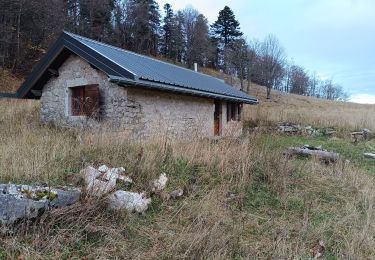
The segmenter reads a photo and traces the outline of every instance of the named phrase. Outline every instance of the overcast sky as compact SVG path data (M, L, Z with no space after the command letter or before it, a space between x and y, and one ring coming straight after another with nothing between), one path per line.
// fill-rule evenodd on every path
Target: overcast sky
M241 29L248 39L256 38L261 40L268 34L276 35L286 50L289 58L293 59L295 63L304 67L309 71L316 71L323 79L332 78L334 82L341 84L351 95L353 101L364 103L375 103L375 0L234 0L230 1L222 0L157 0L161 9L166 2L170 3L175 11L190 5L206 16L211 24L216 19L219 11L227 4L234 12L241 25Z

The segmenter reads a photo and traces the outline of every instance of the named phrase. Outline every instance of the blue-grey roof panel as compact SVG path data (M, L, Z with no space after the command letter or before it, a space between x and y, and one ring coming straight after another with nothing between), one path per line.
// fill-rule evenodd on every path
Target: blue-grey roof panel
M214 93L226 96L237 97L242 100L248 100L248 103L253 103L257 102L257 99L226 84L222 81L213 77L161 61L145 56L109 45L105 44L80 36L67 32L65 33L77 40L81 43L120 66L131 73L137 78L148 81L183 87L187 89L197 90L209 93Z

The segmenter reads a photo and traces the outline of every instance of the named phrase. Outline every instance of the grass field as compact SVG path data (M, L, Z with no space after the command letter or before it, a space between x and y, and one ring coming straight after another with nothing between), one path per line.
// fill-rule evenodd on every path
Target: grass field
M87 201L79 206L57 211L40 224L36 224L18 235L0 239L0 259L95 259L117 258L122 259L237 259L252 258L265 259L308 258L313 247L322 239L326 245L325 259L366 259L375 257L375 222L373 206L375 202L375 163L362 157L364 151L375 151L375 139L355 144L351 143L349 132L357 127L368 127L374 130L374 107L323 101L274 93L272 101L265 101L262 87L252 86L252 93L262 100L261 105L246 107L245 118L265 131L252 131L239 139L214 142L209 140L199 140L187 142L168 140L162 137L142 142L127 139L107 133L90 134L83 130L59 129L39 124L39 101L21 100L0 100L0 182L31 183L47 183L51 185L68 185L75 181L74 177L84 166L105 164L115 167L124 166L136 182L131 190L149 192L149 182L165 170L170 180L167 191L182 187L186 190L184 197L178 200L165 200L153 195L151 207L144 215L107 212L99 201ZM296 159L288 160L281 155L286 147L306 144L317 145L342 154L344 159L337 164L326 165L316 160ZM280 121L289 121L341 128L338 138L299 136L285 136L272 130Z

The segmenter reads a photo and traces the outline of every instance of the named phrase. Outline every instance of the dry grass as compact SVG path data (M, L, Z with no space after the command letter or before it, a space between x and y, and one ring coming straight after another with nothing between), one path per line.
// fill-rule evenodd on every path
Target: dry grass
M272 92L270 101L266 99L266 88L253 83L250 83L250 94L260 100L260 104L256 106L246 106L244 112L244 120L248 120L258 125L268 125L283 122L287 122L309 124L316 126L330 127L330 126L354 130L365 128L373 129L375 132L375 105L368 105L345 102L338 102L325 100L312 97L307 97L299 95L289 94L274 90ZM240 84L239 79L220 72L205 68L201 68L202 72L224 80L229 84L240 88ZM244 81L244 87L247 88L247 81Z
M77 206L57 211L50 216L42 223L38 223L16 236L0 239L0 259L21 256L25 259L105 259L109 258L126 259L208 259L249 258L272 259L308 258L310 249L322 238L327 244L326 258L367 259L375 256L375 222L373 206L375 202L375 180L361 169L343 162L336 165L324 165L314 160L286 160L282 155L281 141L283 137L276 134L252 134L236 140L222 140L215 142L208 140L198 140L187 142L171 141L161 136L152 140L137 142L107 133L89 133L85 130L57 129L39 124L38 102L22 100L0 100L0 182L68 184L83 166L104 164L111 166L125 166L136 183L132 189L149 191L149 182L164 170L170 179L167 191L183 186L187 193L181 200L166 201L154 195L152 205L145 215L115 213L104 210L100 203L89 201Z
M10 73L10 72L1 68L0 69L0 92L7 92L14 93L18 89L21 84L23 80Z
M266 89L260 86L252 84L250 93L260 99L261 103L257 106L247 106L244 115L245 119L263 123L270 123L289 122L309 124L326 127L331 126L354 130L356 129L367 128L375 130L375 105L368 105L344 102L329 101L316 98L302 96L273 91L271 100L266 100Z

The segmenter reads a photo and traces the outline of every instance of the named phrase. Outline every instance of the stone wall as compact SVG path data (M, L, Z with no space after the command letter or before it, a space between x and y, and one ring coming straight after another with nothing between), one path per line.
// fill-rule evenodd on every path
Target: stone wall
M161 134L171 136L185 136L189 137L194 136L213 136L214 128L213 116L214 112L214 101L203 98L169 93L151 90L128 88L128 102L135 104L141 108L139 119L134 123L140 131L138 134L148 136L157 135Z
M198 136L202 137L213 136L213 128L214 100L184 95L169 93L147 89L143 89L128 87L121 87L116 84L109 82L106 75L90 66L87 62L72 54L59 69L59 76L51 79L43 88L41 100L41 118L43 122L66 127L86 127L122 131L132 136L140 137L164 134L173 137L185 137ZM99 84L100 100L100 120L89 119L84 116L72 116L71 105L71 87L80 86L89 84Z
M126 124L124 118L126 113L127 95L126 89L108 81L107 76L102 72L91 67L88 63L76 56L71 55L60 68L58 77L51 78L43 88L41 100L41 118L42 122L54 124L65 127L83 127L87 126L92 127L98 127L103 125L98 121L82 116L72 116L71 103L71 87L80 86L90 84L99 84L100 100L100 117L105 121L110 121L113 126L120 127Z

